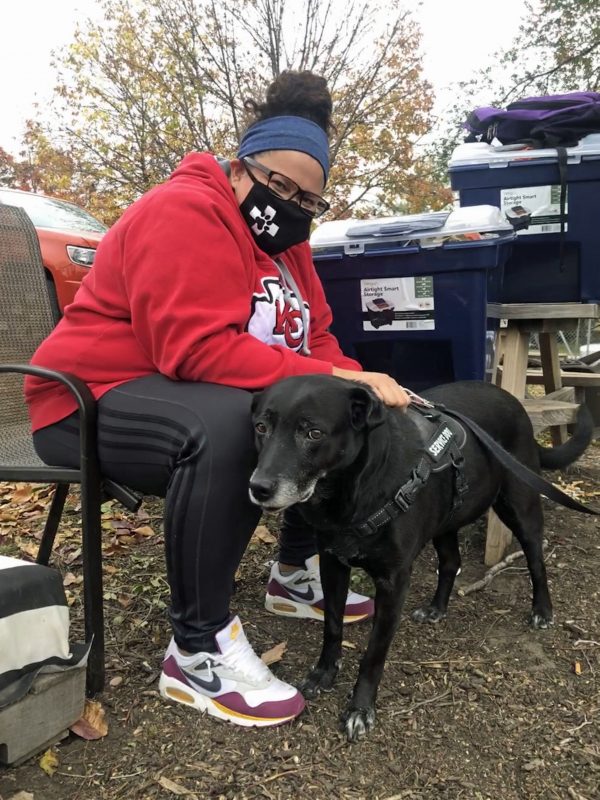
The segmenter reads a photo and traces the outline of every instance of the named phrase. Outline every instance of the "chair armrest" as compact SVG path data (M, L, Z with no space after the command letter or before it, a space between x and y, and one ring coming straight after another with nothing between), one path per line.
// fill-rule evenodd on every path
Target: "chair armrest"
M76 399L80 413L79 419L80 435L80 453L81 465L89 464L90 458L94 459L95 474L99 474L97 455L96 402L87 384L73 374L30 365L14 364L0 364L0 373L17 373L36 376L59 382L66 386ZM144 495L109 479L103 478L104 490L132 512L137 511L141 505Z
M0 373L14 373L34 376L61 383L66 386L76 400L79 412L80 444L80 470L89 474L90 470L95 473L94 477L99 475L97 455L96 402L88 386L80 379L72 374L26 364L0 364Z

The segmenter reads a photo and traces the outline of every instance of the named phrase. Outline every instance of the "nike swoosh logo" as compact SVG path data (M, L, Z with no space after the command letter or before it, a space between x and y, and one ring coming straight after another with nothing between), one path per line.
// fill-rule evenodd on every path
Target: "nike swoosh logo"
M203 679L192 673L182 669L182 671L185 677L200 688L210 692L220 692L222 685L220 678L217 675L213 674L211 681Z
M315 596L312 587L309 586L305 592L301 592L290 587L289 586L285 586L286 591L296 596L301 599L308 601L313 600Z

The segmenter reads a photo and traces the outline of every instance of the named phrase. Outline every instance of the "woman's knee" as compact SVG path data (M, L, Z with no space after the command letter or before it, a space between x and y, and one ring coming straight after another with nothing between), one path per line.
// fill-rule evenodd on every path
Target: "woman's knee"
M213 468L231 475L237 473L245 474L253 469L256 459L256 453L251 415L252 394L246 391L215 385L202 385L202 391L193 393L197 402L189 402L186 411L188 433L182 453L188 458L193 454L200 458L207 456Z

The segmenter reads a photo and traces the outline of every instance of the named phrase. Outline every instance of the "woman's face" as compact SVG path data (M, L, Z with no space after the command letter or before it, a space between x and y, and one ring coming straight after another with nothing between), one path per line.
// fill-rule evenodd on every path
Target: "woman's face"
M296 183L300 189L321 196L324 188L324 180L323 169L317 160L307 154L298 151L288 150L274 150L256 155L255 159L270 170L282 174ZM230 181L239 206L245 200L252 187L253 183L240 159L234 159L231 163L231 172ZM266 185L268 178L262 171L255 169L251 172L257 180Z

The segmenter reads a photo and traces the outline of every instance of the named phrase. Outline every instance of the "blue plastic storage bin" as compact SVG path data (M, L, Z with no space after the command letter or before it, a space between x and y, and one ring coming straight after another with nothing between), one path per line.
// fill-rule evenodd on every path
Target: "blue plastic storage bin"
M582 139L576 147L567 149L567 202L562 269L560 262L560 177L557 151L552 149L531 150L517 149L513 146L497 147L482 143L462 144L455 149L448 164L452 188L458 191L461 207L488 203L498 206L504 212L521 205L533 213L530 228L519 232L512 253L505 266L501 295L490 295L490 299L505 302L588 302L600 300L600 134L593 134Z
M484 379L486 352L486 307L489 287L501 282L502 268L514 239L513 229L497 208L483 206L436 214L363 220L347 220L324 223L311 236L314 262L333 312L333 330L346 354L355 358L368 370L385 372L415 391L443 382L464 379Z

